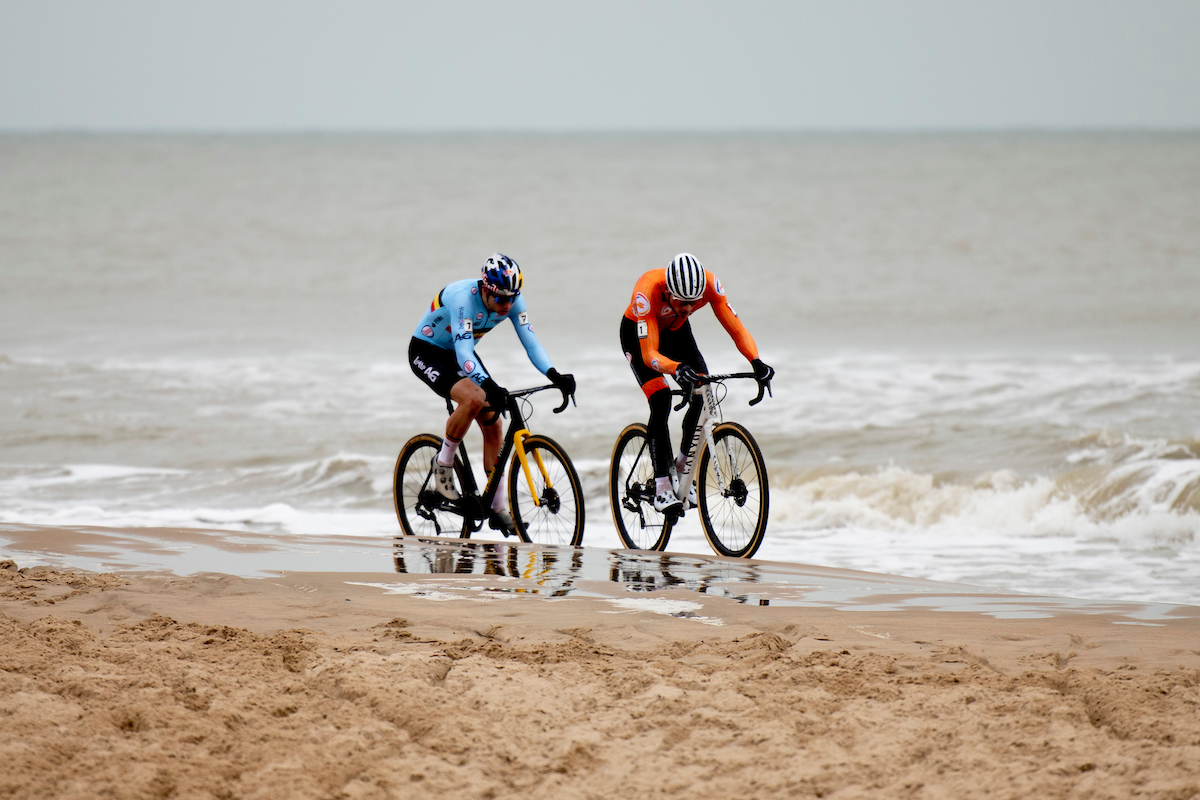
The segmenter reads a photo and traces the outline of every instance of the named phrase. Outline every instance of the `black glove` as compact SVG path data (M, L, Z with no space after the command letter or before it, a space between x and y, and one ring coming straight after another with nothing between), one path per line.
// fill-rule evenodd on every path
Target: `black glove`
M773 368L766 364L760 359L756 358L751 363L755 373L756 381L760 384L764 384L768 383L773 379L775 372Z
M506 408L508 394L506 390L489 377L483 380L481 387L484 391L489 405L498 412L503 412Z
M694 390L699 381L700 377L693 368L686 364L680 363L676 369L674 377L684 391L689 394Z
M561 374L554 368L552 367L546 371L546 377L550 380L553 385L568 396L574 395L576 388L576 382L572 374Z

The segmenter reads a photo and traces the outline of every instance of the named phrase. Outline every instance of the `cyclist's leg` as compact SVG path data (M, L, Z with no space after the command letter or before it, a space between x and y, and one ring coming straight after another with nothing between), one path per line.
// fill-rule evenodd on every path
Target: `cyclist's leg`
M655 494L673 494L670 478L671 448L668 421L671 405L671 397L668 385L662 374L652 368L643 361L635 323L623 316L621 326L621 343L632 370L647 399L650 411L647 427L647 438L656 480Z
M410 366L415 374L437 394L452 401L456 405L447 420L443 447L436 460L444 466L452 465L455 452L473 421L480 417L481 412L487 407L485 394L481 387L465 376L458 365L455 353L414 337L410 343L409 354ZM485 444L488 440L488 430L485 428Z
M699 374L708 374L706 362L699 350L689 320L676 331L671 332L671 337L667 345L671 349L662 351L671 358L691 366ZM683 419L679 452L675 459L677 470L682 471L686 461L686 451L694 434L695 428L703 406L703 398L693 393Z
M503 510L507 505L505 482L502 480L504 465L498 463L499 455L503 441L503 427L498 420L494 422L488 422L485 417L490 419L492 415L490 407L477 418L483 438L483 465L489 477L493 468L501 471L496 493L493 499L491 507L493 511Z
M410 366L419 379L440 396L452 400L458 404L447 422L445 435L439 452L434 456L436 485L439 492L450 499L458 499L459 494L454 485L452 467L456 450L472 420L478 413L483 401L483 391L463 375L453 352L414 337L410 342L409 354Z

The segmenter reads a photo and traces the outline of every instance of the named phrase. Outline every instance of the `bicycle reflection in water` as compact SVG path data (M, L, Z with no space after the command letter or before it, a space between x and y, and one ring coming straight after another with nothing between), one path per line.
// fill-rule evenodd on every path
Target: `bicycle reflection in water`
M745 590L762 582L761 570L754 564L719 563L672 554L557 547L514 543L434 540L400 536L393 540L393 560L396 572L404 574L493 575L502 578L520 579L522 583L511 586L489 587L490 592L546 595L550 597L579 596L610 596L611 592L596 584L618 583L628 592L651 592L663 589L678 588L736 600L742 604L768 605L770 601ZM586 586L590 583L595 587L591 592Z

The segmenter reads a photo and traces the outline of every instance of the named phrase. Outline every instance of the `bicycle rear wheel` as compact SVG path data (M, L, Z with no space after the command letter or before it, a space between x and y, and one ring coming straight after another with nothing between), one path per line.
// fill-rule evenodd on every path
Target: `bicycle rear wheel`
M722 556L751 558L762 543L768 519L769 493L767 470L759 447L749 432L736 422L725 422L715 427L713 432L714 448L705 447L698 465L698 500L702 526L711 547Z
M609 480L610 501L614 523L621 541L628 549L664 551L675 521L654 510L655 477L647 435L647 426L641 423L634 423L625 428L618 437L612 455Z
M533 543L578 546L582 544L584 525L584 503L581 482L572 463L563 448L548 436L532 435L523 440L529 469L528 478L515 452L510 465L508 479L510 506L518 533L523 541Z
M454 502L446 499L435 490L432 475L431 463L442 447L442 438L431 434L419 434L408 441L399 454L394 471L393 486L394 504L398 520L405 535L422 537L445 536L469 538L472 526L470 520L453 508ZM454 469L459 491L464 487L462 461L456 457Z

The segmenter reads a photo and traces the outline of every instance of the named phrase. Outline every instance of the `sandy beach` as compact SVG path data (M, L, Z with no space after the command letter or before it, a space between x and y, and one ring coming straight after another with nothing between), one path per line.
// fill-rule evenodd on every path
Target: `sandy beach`
M0 797L129 798L651 797L1188 798L1200 796L1200 607L1064 604L913 581L909 596L876 587L886 576L816 570L797 585L816 595L836 582L864 587L858 599L813 604L755 603L683 588L640 589L620 582L581 580L571 592L538 592L537 582L486 565L470 573L288 572L262 577L139 571L97 572L19 564L32 529L9 529L0 556ZM112 542L157 539L166 550L180 542L168 532L112 531ZM937 599L969 597L974 606Z

